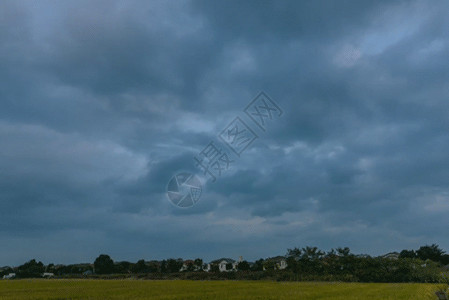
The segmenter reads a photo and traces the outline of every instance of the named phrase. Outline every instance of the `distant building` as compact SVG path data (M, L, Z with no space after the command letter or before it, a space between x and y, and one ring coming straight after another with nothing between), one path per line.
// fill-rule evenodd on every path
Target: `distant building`
M283 256L278 256L270 258L269 258L265 260L264 266L264 270L266 270L266 266L270 266L269 267L271 270L271 266L274 270L282 270L286 269L288 265L287 264L286 258Z
M235 260L228 258L220 258L222 259L215 260L210 263L212 265L218 265L218 268L220 272L225 272L236 271L238 262L235 261Z
M9 273L8 275L4 275L3 278L4 279L11 279L16 277L16 274L14 273Z
M198 268L196 267L195 269L194 261L192 260L186 260L182 262L184 263L183 264L179 271L181 272L186 271L190 270L189 269L193 270Z
M235 261L231 259L225 259L221 261L220 260L219 267L219 271L221 272L225 272L232 271L234 269L234 265ZM228 268L229 263L230 264L233 266L230 268Z
M211 270L211 264L209 263L205 264L204 263L202 267L203 271L208 272Z
M381 256L381 258L392 259L390 260L395 260L399 259L399 253L397 252L391 252L389 253L388 253L384 255Z

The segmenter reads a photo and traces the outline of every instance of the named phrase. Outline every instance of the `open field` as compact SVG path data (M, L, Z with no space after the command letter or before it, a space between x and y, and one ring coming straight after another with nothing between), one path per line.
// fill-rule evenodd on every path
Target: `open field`
M444 286L435 284L402 284L348 283L297 282L245 281L186 281L182 280L162 281L134 280L46 280L34 279L32 280L22 280L0 281L0 299L120 299L252 299L331 299L338 300L365 299L389 299L393 300L430 299L437 299L433 292Z

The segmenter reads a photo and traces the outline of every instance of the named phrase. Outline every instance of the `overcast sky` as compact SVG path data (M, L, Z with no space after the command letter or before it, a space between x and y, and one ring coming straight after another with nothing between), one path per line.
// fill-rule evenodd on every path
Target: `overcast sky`
M406 248L415 249L427 243L436 243L449 251L449 63L449 2L445 1L150 1L12 1L0 1L0 265L18 265L34 257L46 263L92 262L102 252L116 260L161 259L173 257L213 259L223 257L254 259L285 254L287 248L315 245L323 249L347 245L354 252L375 255ZM189 209L179 209L167 200L166 184L179 171L200 172L192 158L207 146L238 115L259 136L216 182L205 183L200 201ZM261 90L267 93L285 113L270 121L264 133L242 111Z

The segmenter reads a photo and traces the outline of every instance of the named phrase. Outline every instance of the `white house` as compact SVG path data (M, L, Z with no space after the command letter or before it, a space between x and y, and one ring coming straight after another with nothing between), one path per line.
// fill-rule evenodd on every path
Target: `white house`
M235 261L235 260L228 258L220 258L222 259L215 260L210 262L208 271L209 270L211 270L211 266L213 265L217 265L220 272L225 272L236 271L238 262ZM228 268L229 263L231 265L229 269Z
M50 273L44 272L46 273L43 273L42 277L45 278L50 278L54 277L54 273Z
M237 267L239 263L243 261L243 257L241 256L240 256L238 261L228 258L224 258L211 262L218 264L219 270L220 272L224 272L237 271ZM229 263L231 265L229 269L228 268Z
M197 272L195 271L200 271L202 268L202 266L196 265L194 260L185 260L183 263L182 267L180 268L180 272L191 270Z
M384 258L392 260L398 260L399 258L399 253L397 252L391 252L381 256L381 258Z
M263 270L265 270L268 268L272 268L275 270L283 270L287 268L287 263L285 257L281 256L276 256L278 257L274 257L266 259L264 263Z
M209 263L207 264L203 264L203 268L202 266L203 271L208 272L211 270L211 264Z
M287 268L287 263L285 259L282 259L281 261L276 264L277 268L277 269L282 270Z
M224 260L220 261L218 265L219 267L219 271L222 272L226 272L231 271L227 269L228 262L229 263L233 264L233 260L231 263L231 259L227 260L229 259Z
M11 279L16 277L16 274L14 273L9 273L8 275L4 275L3 278L4 279Z

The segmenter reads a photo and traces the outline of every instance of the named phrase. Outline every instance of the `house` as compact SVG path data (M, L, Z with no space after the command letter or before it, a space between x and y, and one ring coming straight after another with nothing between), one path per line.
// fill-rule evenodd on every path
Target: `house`
M239 263L234 260L229 258L220 258L222 259L215 260L210 263L210 265L218 265L218 268L220 272L224 272L235 271L237 270L237 264Z
M399 258L399 253L397 252L391 252L381 256L381 258L383 258L393 260L398 260Z
M287 264L286 258L283 256L277 256L275 257L269 258L265 260L264 265L264 270L273 268L275 270L282 270L286 269L288 265Z
M286 269L287 267L287 263L285 259L282 259L277 265L277 269L282 270Z
M218 265L219 267L219 271L221 272L225 272L232 271L234 269L234 265L235 261L231 259L224 259L220 261ZM231 268L227 267L230 265L231 265Z
M45 278L50 278L54 277L54 273L44 272L46 273L43 273L42 277Z
M197 265L196 266L195 261L191 260L185 260L183 263L183 264L179 271L181 272L186 271L200 271L202 268L202 266Z
M211 264L209 263L205 264L203 264L202 269L203 271L208 272L211 270Z
M4 275L3 278L4 279L11 279L16 277L16 274L14 273L9 273L8 275Z
M194 266L194 261L192 260L186 260L182 262L184 263L183 264L179 271L181 272L190 270L193 270Z
M238 260L238 261L233 262L232 265L233 270L235 270L235 272L238 268L238 264L242 262L243 261L243 257L241 255Z

